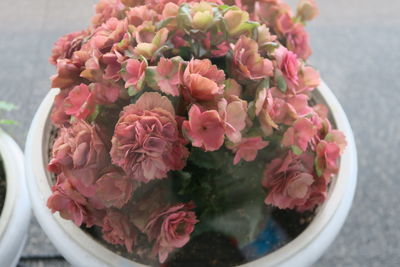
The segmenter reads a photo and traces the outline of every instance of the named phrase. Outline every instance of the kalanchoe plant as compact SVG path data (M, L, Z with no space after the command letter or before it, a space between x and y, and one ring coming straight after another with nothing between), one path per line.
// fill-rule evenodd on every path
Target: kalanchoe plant
M312 54L304 24L316 16L317 10L313 0L301 0L294 16L289 6L279 0L207 1L158 1L102 0L96 7L96 12L89 29L64 36L57 41L49 61L57 67L57 73L51 78L53 87L60 88L60 93L56 96L51 118L59 130L48 169L57 175L52 194L48 201L48 207L78 225L99 226L106 242L125 246L127 251L146 261L157 256L160 262L166 261L169 253L186 245L192 236L211 229L238 236L238 242L242 245L250 242L257 233L257 219L266 215L261 211L267 206L308 212L326 200L328 186L338 167L338 159L346 144L344 134L332 129L326 106L310 104L311 93L320 83L319 73L305 61Z

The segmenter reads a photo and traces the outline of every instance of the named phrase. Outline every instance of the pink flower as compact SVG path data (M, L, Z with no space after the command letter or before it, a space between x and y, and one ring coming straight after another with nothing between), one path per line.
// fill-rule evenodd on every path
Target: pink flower
M285 47L281 46L280 48L275 51L276 63L277 61L278 68L281 72L289 87L289 88L293 88L298 85L298 80L299 63L296 55L292 52L287 50Z
M137 233L136 229L132 223L130 222L128 214L126 214L118 210L114 209L108 209L103 221L103 225L102 229L103 237L106 241L112 244L120 245L124 245L130 254L133 250L134 245L136 241L136 237Z
M202 39L202 43L205 49L210 51L212 57L221 57L225 56L228 52L230 48L229 44L228 42L224 40L224 37L222 32L218 32L216 35L212 35L210 31L206 33L206 38Z
M151 240L155 240L153 251L158 254L160 263L164 263L167 258L169 253L170 253L177 248L183 247L190 239L190 234L194 231L194 226L198 221L194 212L189 210L194 209L194 204L189 203L187 204L180 204L168 208L163 211L152 216L145 229L145 232Z
M248 117L247 114L247 102L240 99L239 97L231 95L228 99L229 103L224 99L218 102L218 107L221 118L225 121L225 131L226 135L230 141L236 143L240 142L241 138L242 138L241 131L245 129L246 125L246 121Z
M265 141L263 141L261 137L255 137L251 138L243 138L239 144L235 144L227 147L232 150L235 154L234 161L233 160L234 165L238 164L240 161L242 159L246 161L250 162L256 159L256 158L258 151L268 146L269 142Z
M52 54L49 60L51 64L56 65L58 59L71 59L74 52L80 50L82 45L83 39L89 34L85 31L78 31L80 32L76 32L68 34L58 39L54 46L52 50Z
M277 18L277 27L280 32L286 37L286 44L287 48L297 54L297 56L305 60L310 56L312 52L309 44L309 40L308 35L304 28L304 26L300 23L294 23L292 19L288 13L284 13Z
M192 142L192 145L196 147L200 147L207 151L214 151L219 149L222 145L224 141L225 127L225 123L216 110L210 110L202 112L197 105L193 105L189 112L189 121L185 121L183 124L183 128Z
M313 90L319 86L321 82L319 73L315 69L310 66L303 66L300 73L299 82L299 90L297 90L297 93L306 92L312 91Z
M120 90L119 86L111 84L103 83L95 83L90 85L91 89L92 87L92 92L91 92L94 98L95 103L102 105L109 105L117 101L118 99L120 94Z
M58 183L52 187L53 194L49 198L47 201L47 205L51 210L54 214L57 211L59 211L61 217L67 220L72 220L79 227L84 221L87 213L85 207L87 204L87 200L80 193L76 191L70 183L66 180L62 183Z
M213 36L210 31L206 33L206 38L202 39L202 43L205 49L210 51L212 57L221 57L226 55L230 49L229 42L226 41L222 32L219 32Z
M52 82L51 87L53 88L57 88L64 89L79 84L81 80L80 75L81 71L81 67L75 64L69 59L58 59L57 62L57 74L52 76L51 79Z
M96 190L95 196L97 201L101 202L104 206L108 208L112 207L121 208L131 199L133 191L135 190L136 184L130 179L125 175L119 171L114 170L104 174L97 180L95 184Z
M297 157L290 151L284 158L278 158L274 160L266 166L262 183L264 187L268 189L268 194L265 200L265 204L273 205L281 209L293 209L305 205L310 198L314 181L314 177L312 173L312 167L310 170L309 166L312 166L312 157L303 158Z
M323 140L316 146L316 166L317 172L319 176L323 175L327 177L333 174L337 173L338 167L338 160L340 156L341 152L341 147L336 143ZM340 137L341 143L343 148L345 145L344 135L343 137Z
M93 36L89 42L90 46L94 49L102 50L111 49L114 44L121 41L125 35L128 29L128 23L126 19L122 20L118 20L116 17L112 17L109 19L99 27L97 28L93 34Z
M68 96L65 100L65 106L66 106L65 110L67 115L72 115L80 119L85 119L94 111L95 107L94 98L88 86L84 84L75 87L69 92Z
M277 124L280 120L286 116L286 110L285 106L286 104L284 100L278 98L278 99L273 98L271 91L273 90L268 90L265 88L260 91L256 97L255 106L255 115L258 116L261 128L265 135L270 135L273 133L273 129L277 129L279 128Z
M302 24L296 24L296 25L293 30L288 33L287 36L287 45L288 49L292 51L298 55L301 58L305 60L309 57L312 53L309 42L309 38L307 33L304 28Z
M273 130L279 128L278 124L292 125L294 121L300 117L303 117L312 113L312 108L309 107L308 102L308 96L303 94L293 95L286 95L276 88L272 88L268 90L266 89L261 90L256 97L255 108L255 113L258 117L262 129L266 135L272 134Z
M139 26L135 31L135 37L138 44L134 49L134 53L139 56L143 56L147 59L151 59L156 56L156 53L165 43L167 41L169 32L167 28L162 28L158 30L155 25L148 21Z
M103 78L106 80L118 81L121 77L120 73L121 69L121 64L118 60L118 55L114 53L107 53L102 56L102 63L106 65L104 72Z
M159 15L153 10L144 5L143 6L139 6L131 8L130 10L126 12L129 24L134 26L137 27L143 24L143 22L147 21L151 21L152 22L157 20Z
M307 118L301 118L296 121L292 127L288 128L284 135L282 140L282 144L285 146L295 146L303 151L306 151L309 143L315 135L316 131L312 122Z
M234 54L233 61L235 65L238 69L236 71L244 77L253 80L257 79L261 79L273 75L273 67L272 62L268 59L261 57L258 51L258 46L257 42L247 37L242 35L235 45L234 50Z
M157 83L160 89L163 93L172 95L173 96L179 96L179 86L180 82L179 75L179 63L171 59L167 59L162 57L158 63L156 70L158 74L157 77Z
M52 158L48 166L49 170L56 173L64 172L67 170L75 171L75 175L81 173L82 176L77 175L85 185L91 185L97 178L95 175L97 170L100 170L109 165L109 158L106 146L100 136L100 132L98 126L92 126L81 120L76 120L67 128L61 128L58 137L53 145ZM89 175L91 170L95 170L94 174Z
M126 72L123 73L122 76L126 83L125 84L125 88L129 88L130 86L134 86L136 87L141 80L143 80L147 66L147 65L145 61L140 62L139 60L133 59L128 59L127 61L126 68Z
M58 95L55 97L54 102L53 108L51 112L51 120L55 125L60 126L69 124L70 116L66 114L64 102L70 91L70 90L65 89L60 91Z
M174 48L178 48L182 47L189 46L188 42L184 39L185 33L184 31L180 30L176 30L176 31L172 37L171 38L171 42L174 46Z
M192 98L199 101L205 101L212 100L218 95L222 95L223 83L225 76L223 71L218 69L215 65L212 65L211 61L208 59L201 60L195 59L191 60L185 70L183 77L183 83L187 91Z
M271 27L275 26L277 17L278 15L284 13L289 12L291 11L291 7L287 4L279 0L265 0L261 1L256 1L255 3L254 10L255 20L260 21L264 23L268 26Z
M96 13L92 20L92 24L95 26L98 26L104 23L111 18L115 17L116 18L120 18L123 14L124 6L121 2L121 0L102 0L96 5L95 9Z
M316 2L313 0L302 0L298 3L297 8L297 14L296 16L302 21L309 21L315 18L318 14L319 13Z
M230 78L225 81L224 96L226 98L230 98L231 96L235 96L240 97L240 96L242 92L242 88L241 85L235 80Z
M175 113L172 105L168 98L164 97L157 93L144 93L135 103L125 107L116 126L112 140L111 157L114 164L123 168L126 173L134 179L138 181L148 182L152 180L165 178L169 170L178 170L184 167L188 153L183 140L178 130L178 126L175 117Z

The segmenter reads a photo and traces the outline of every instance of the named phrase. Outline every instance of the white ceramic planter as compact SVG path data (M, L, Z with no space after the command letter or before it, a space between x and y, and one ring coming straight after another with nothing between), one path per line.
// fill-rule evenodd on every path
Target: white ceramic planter
M4 206L0 218L0 266L16 266L27 238L27 231L31 216L30 203L24 177L24 164L22 151L12 138L0 129L0 154L3 161L6 177L6 194Z
M46 206L47 198L51 195L50 182L50 177L46 169L49 147L48 143L51 125L48 119L54 97L58 90L52 90L46 97L39 108L32 123L26 146L26 173L32 204L36 217L49 238L64 257L72 264L78 266L144 266L121 257L107 249L69 221L63 219L57 214L52 214ZM330 108L336 125L347 137L348 145L341 158L339 174L330 187L328 200L323 205L319 207L315 218L302 234L280 249L260 259L247 264L246 266L309 266L319 258L336 237L343 224L351 206L355 190L357 177L357 159L355 143L352 131L344 111L335 97L326 85L322 84L318 90L320 94Z

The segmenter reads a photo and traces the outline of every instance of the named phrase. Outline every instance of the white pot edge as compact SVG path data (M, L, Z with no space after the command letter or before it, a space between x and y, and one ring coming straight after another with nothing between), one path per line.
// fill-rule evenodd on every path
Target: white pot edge
M319 212L305 231L292 241L280 249L262 258L245 265L246 266L309 266L317 260L334 240L341 228L350 209L355 191L357 176L357 155L353 133L345 113L336 98L324 82L318 89L330 108L337 126L346 136L348 145L341 158L339 173L329 193L329 199L319 208ZM33 209L37 219L50 240L68 261L75 266L144 266L126 259L108 250L78 228L70 221L64 220L57 214L52 214L46 205L47 199L51 194L42 157L42 140L47 123L47 119L55 96L59 91L53 88L48 94L41 104L34 118L27 138L25 155L26 173Z
M27 232L31 217L30 201L26 185L24 167L24 159L22 151L14 140L0 128L0 153L3 160L6 176L6 197L0 220L0 266L16 266L21 254L27 239Z

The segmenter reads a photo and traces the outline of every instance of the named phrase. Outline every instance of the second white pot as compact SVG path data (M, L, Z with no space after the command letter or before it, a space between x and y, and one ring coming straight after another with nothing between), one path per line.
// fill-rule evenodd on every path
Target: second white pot
M21 150L14 140L2 130L0 128L0 153L4 166L6 177L6 195L3 209L0 216L0 266L16 266L27 239L27 232L31 216L30 201L24 178L24 158Z

